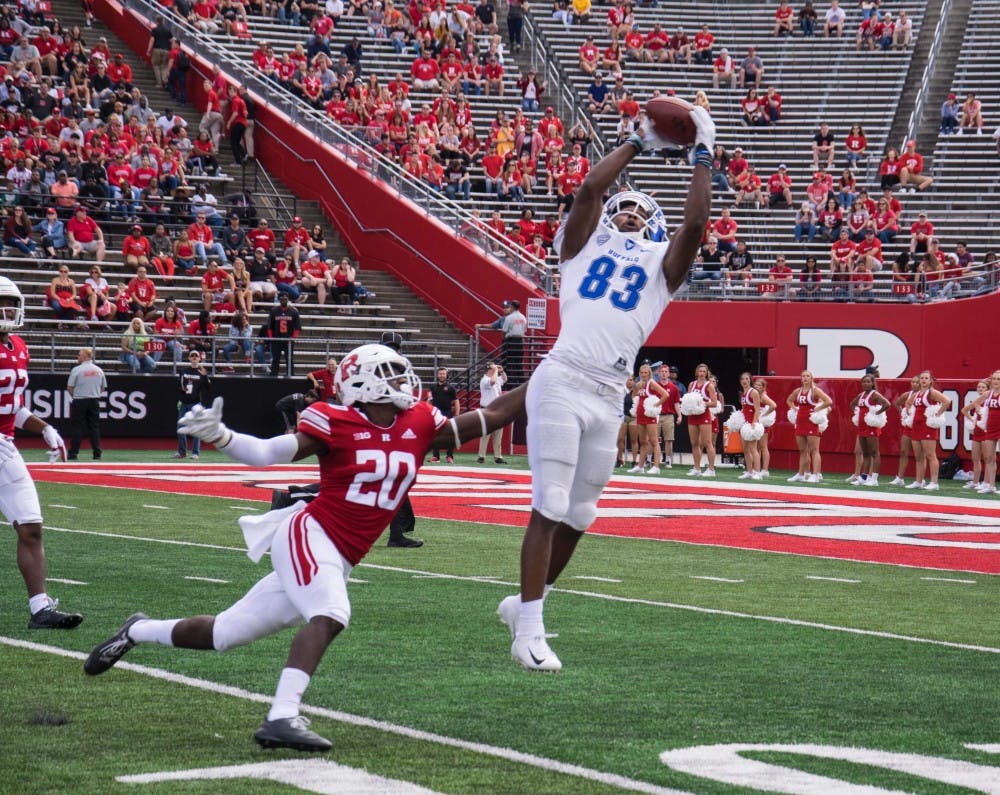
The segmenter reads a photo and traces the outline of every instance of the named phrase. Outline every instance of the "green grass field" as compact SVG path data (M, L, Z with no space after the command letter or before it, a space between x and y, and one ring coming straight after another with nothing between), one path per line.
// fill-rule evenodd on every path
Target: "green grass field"
M966 746L1000 744L1000 578L977 574L967 583L922 580L923 570L666 542L588 537L546 607L546 623L565 668L559 675L527 674L509 659L509 636L494 614L499 599L516 589L520 528L419 519L418 534L428 542L419 550L386 549L381 543L354 573L352 625L332 646L306 695L315 729L335 742L325 759L391 779L443 793L756 792L763 788L727 784L673 770L659 760L664 750L725 744L824 745L964 760L978 766L968 788L869 765L765 749L743 755L842 782L813 792L847 791L848 781L870 792L1000 792L1000 754ZM160 618L219 612L270 569L246 558L235 517L262 505L224 499L38 483L46 518L49 577L86 584L51 583L64 607L86 613L85 623L72 632L28 632L23 587L9 543L0 563L0 793L137 791L117 776L316 758L290 752L262 752L251 740L283 664L291 631L222 655L145 645L130 651L121 666L96 679L82 675L82 657L136 609ZM288 792L288 784L245 779L146 784L151 792ZM115 455L115 459L152 460L148 455ZM861 581L808 580L811 575Z

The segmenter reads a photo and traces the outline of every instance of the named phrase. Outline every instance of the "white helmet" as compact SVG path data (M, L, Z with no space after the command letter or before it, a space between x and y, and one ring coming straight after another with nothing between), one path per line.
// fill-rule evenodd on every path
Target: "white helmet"
M11 316L11 307L0 307L0 333L8 333L22 326L24 321L24 298L15 283L6 277L0 275L0 298L13 298L16 302Z
M421 383L408 359L387 346L376 344L367 344L354 349L342 359L334 378L336 389L343 405L349 406L355 403L390 403L401 409L410 408L420 400Z
M625 213L640 217L643 222L643 228L637 232L622 232L626 236L658 242L667 241L668 237L665 219L659 206L649 195L636 191L623 191L615 194L605 203L600 221L605 227L621 232L613 221L618 214Z

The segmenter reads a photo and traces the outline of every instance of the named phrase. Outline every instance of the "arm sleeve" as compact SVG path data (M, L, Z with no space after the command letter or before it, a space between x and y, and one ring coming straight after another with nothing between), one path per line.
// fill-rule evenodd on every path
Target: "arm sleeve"
M251 466L267 466L275 464L291 463L298 450L298 440L295 435L285 434L267 439L261 439L248 435L233 432L229 442L223 447L217 448L236 461Z

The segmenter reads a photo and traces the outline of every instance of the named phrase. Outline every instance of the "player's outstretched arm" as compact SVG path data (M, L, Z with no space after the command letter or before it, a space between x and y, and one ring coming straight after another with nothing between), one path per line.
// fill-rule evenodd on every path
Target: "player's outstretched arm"
M264 439L231 431L222 422L223 398L217 397L209 408L197 404L182 417L178 424L178 431L213 445L219 450L238 462L252 466L265 466L292 462L314 454L322 454L326 449L321 441L301 432Z
M22 407L18 412L15 418L16 427L42 435L48 449L49 463L57 463L61 461L66 461L67 455L65 443L56 429L31 413L28 409Z
M715 125L708 112L700 106L695 106L690 113L697 129L696 142L691 154L694 168L685 203L683 220L673 236L663 262L664 271L669 289L673 293L683 285L700 247L702 236L709 218L711 205L711 170L715 139Z
M524 404L527 384L523 384L512 391L502 394L487 407L463 413L446 423L440 430L432 443L432 447L457 447L470 440L478 438L501 428L510 423L524 413Z

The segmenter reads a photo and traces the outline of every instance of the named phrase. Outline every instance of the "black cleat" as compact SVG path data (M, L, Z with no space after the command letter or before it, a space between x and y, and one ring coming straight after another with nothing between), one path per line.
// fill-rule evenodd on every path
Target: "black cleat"
M502 458L498 457L494 459L495 463L496 464L501 465L505 465L507 462Z
M119 630L108 639L94 647L84 664L84 672L89 675L98 675L105 672L117 663L136 643L127 636L128 629L139 620L143 620L149 617L142 613L136 613L129 617Z
M82 614L61 612L57 609L58 601L53 601L51 605L31 615L28 625L28 629L72 629L78 626L83 620Z
M289 718L278 719L271 721L265 720L254 734L254 739L262 748L288 748L299 751L308 752L322 752L329 751L332 747L332 743L309 729L310 722L308 718L299 715Z
M414 548L421 547L424 543L422 540L403 537L397 539L389 539L387 546L391 548Z

